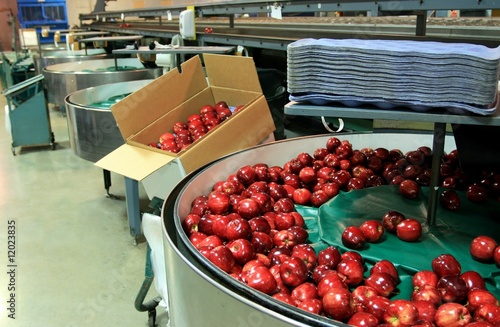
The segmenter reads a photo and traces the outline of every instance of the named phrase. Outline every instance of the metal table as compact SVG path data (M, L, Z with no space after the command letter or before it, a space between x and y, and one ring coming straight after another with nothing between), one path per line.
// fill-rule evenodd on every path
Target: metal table
M167 48L156 49L152 49L152 50L144 46L137 49L125 49L113 50L113 54L115 55L115 64L117 67L117 61L116 54L141 54L145 55L168 54L172 54L176 56L177 69L181 72L181 63L180 56L187 54L201 54L205 53L220 54L225 54L233 52L235 48L231 46L183 46Z
M431 112L427 112L423 113L410 110L398 109L388 110L378 109L368 106L352 107L348 107L340 105L322 106L310 105L294 102L289 102L285 107L285 114L301 116L315 116L334 117L353 118L376 119L422 122L429 122L434 123L433 140L433 144L432 171L430 185L430 193L428 205L427 223L434 226L436 221L435 216L438 203L439 173L439 167L441 158L444 152L444 145L446 130L446 124L486 126L500 128L500 110L497 110L495 114L491 116L467 115L456 115L447 113Z
M86 38L78 40L79 43L87 43L100 42L104 42L135 41L139 40L144 37L141 35L127 35L125 36L108 36L98 37ZM85 47L85 51L87 52L87 47ZM115 62L116 60L116 55L115 57Z

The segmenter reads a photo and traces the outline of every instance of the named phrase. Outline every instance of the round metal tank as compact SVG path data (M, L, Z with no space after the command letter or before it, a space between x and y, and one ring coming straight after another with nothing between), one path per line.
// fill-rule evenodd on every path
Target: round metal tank
M172 326L212 326L216 327L253 326L348 326L342 323L320 316L311 314L288 305L252 289L246 285L237 281L209 262L191 243L182 228L182 219L189 213L192 202L196 196L209 193L215 182L222 180L242 166L260 163L283 166L285 162L302 152L312 153L316 149L324 146L332 134L326 135L288 139L251 148L231 154L201 168L187 176L179 182L164 202L162 210L162 219L164 252L168 291L168 301L173 304L168 310ZM432 147L432 134L398 133L352 133L350 134L334 134L340 139L347 139L357 148L368 147L372 148L383 147L390 149L397 148L404 152L425 145ZM455 147L454 137L446 136L445 151L452 151ZM207 319L206 311L210 313Z
M73 151L80 158L94 162L96 162L123 144L124 140L121 134L110 108L113 103L120 100L126 95L135 91L154 80L152 78L147 80L141 80L117 83L92 87L77 91L68 95L65 100L68 124L68 129L70 144Z
M35 71L38 74L42 73L43 68L49 66L62 63L82 61L85 60L100 60L108 58L112 58L112 54L108 54L104 49L90 49L86 50L69 51L65 48L60 49L58 48L42 48L41 54L36 54L33 56Z
M115 59L92 60L64 63L48 66L43 68L43 74L45 78L45 85L47 89L47 97L48 102L63 108L65 107L65 97L73 92L90 87L120 82L147 79L153 79L159 77L162 73L162 68L158 68L146 69L137 58L122 58L117 61L119 69L115 70Z

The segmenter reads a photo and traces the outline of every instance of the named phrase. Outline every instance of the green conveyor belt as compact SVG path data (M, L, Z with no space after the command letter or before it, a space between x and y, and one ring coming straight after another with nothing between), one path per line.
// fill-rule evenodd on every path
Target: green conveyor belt
M377 243L367 243L363 249L359 251L367 265L366 277L373 264L382 259L387 259L393 262L398 270L401 278L398 297L409 298L412 290L411 278L417 270L431 270L431 260L443 253L453 254L461 264L462 271L475 270L485 278L487 288L500 298L500 269L493 263L483 263L473 260L469 252L469 247L472 240L478 235L488 235L500 242L500 203L492 200L480 204L467 201L464 192L458 192L461 198L461 208L454 213L438 206L436 217L436 225L430 227L426 224L428 188L423 188L419 198L411 200L403 197L399 192L397 186L380 186L378 187L341 193L317 209L311 207L297 206L297 210L304 216L310 235L309 240L318 251L328 245L335 245L342 251L350 250L342 245L341 236L344 229L352 225L358 226L365 221L371 219L381 220L386 211L395 210L401 212L407 217L417 218L423 225L424 231L419 241L412 243L402 241L395 235L385 232L382 240Z

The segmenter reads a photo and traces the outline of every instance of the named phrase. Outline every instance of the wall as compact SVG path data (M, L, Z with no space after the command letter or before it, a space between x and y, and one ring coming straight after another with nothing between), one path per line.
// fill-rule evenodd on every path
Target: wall
M108 11L115 11L142 8L155 8L169 6L189 5L214 2L221 2L226 0L117 0L113 1L108 1L105 10ZM92 13L95 7L96 0L66 0L67 4L68 18L70 26L76 25L80 25L79 16L80 13L85 14Z
M108 11L115 11L131 9L142 8L152 8L172 5L172 0L118 0L114 1L108 1L105 10ZM76 25L80 25L79 17L79 13L86 14L93 12L96 4L96 0L67 0L67 6L69 25L71 26Z
M2 48L1 51L12 51L13 48L12 43L12 28L10 24L9 25L10 19L10 9L12 9L13 14L16 18L16 30L19 31L19 23L17 19L17 0L2 0L0 3L0 40Z

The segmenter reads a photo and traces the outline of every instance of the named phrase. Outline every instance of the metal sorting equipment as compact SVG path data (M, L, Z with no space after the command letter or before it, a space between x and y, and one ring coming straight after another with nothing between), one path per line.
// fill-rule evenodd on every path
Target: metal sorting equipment
M131 93L150 83L153 79L140 80L114 83L106 85L102 85L91 87L71 93L65 99L65 103L67 114L68 129L70 144L73 151L78 157L92 162L96 162L120 146L124 144L124 140L121 134L115 119L110 109L113 104L121 100ZM136 194L131 190L126 178L127 202L127 206L134 208L127 210L132 213L138 201ZM111 186L111 178L110 171L103 169L104 185L107 197L116 198L116 196L110 194L109 190ZM140 219L129 212L129 216L135 216L128 219Z
M65 47L61 49L46 49L42 48L42 53L33 55L35 70L38 74L42 73L43 68L49 66L63 63L83 61L86 60L100 60L113 57L112 55L107 53L104 49L98 49L78 50L67 50Z
M95 86L104 85L119 82L148 79L153 79L162 75L162 69L158 68L146 69L137 58L124 58L120 60L120 64L117 68L113 59L83 61L64 63L48 66L43 68L43 74L46 81L47 97L48 102L60 107L65 108L65 97L70 94L76 91Z
M71 93L65 98L65 102L67 113L69 138L71 147L76 155L81 158L92 162L96 162L111 152L124 143L124 141L110 108L115 103L119 101L129 94L141 88L152 81L152 79L143 80L129 81L97 86L84 89Z
M162 210L163 239L166 274L166 281L168 288L168 301L175 304L168 309L172 326L274 326L278 327L287 326L348 326L339 322L292 307L261 293L234 279L215 266L192 245L182 227L182 219L189 213L193 199L199 195L208 194L215 183L236 171L239 167L261 163L283 166L287 159L295 156L301 152L311 152L325 144L332 135L321 135L284 140L255 147L226 156L188 175L177 185L164 202ZM334 134L339 138L348 140L357 148L368 147L372 148L383 147L390 149L397 148L404 152L423 145L432 146L432 134L398 133L354 133L352 134ZM453 136L446 136L446 152L455 148ZM206 312L210 312L210 320L206 320Z

